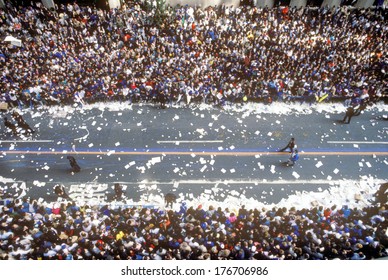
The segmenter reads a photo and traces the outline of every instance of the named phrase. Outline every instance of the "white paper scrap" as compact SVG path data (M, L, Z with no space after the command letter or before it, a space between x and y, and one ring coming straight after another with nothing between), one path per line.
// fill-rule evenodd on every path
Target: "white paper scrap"
M161 157L155 157L151 159L152 164L160 163L161 161Z

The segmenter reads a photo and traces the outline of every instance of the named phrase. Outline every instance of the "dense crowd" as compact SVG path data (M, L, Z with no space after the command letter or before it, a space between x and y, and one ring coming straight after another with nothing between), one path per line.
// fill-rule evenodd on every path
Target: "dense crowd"
M163 104L202 102L219 105L229 102L239 102L259 100L263 102L300 100L306 102L349 98L350 102L367 99L374 102L384 95L387 85L387 15L385 9L371 10L344 8L329 9L261 8L242 7L234 8L222 6L205 8L182 6L167 9L165 17L156 16L156 9L149 8L136 1L127 1L122 8L108 11L91 7L81 7L76 4L60 5L54 9L47 9L41 5L26 7L12 7L8 2L6 8L0 10L0 37L9 35L22 40L22 47L1 43L0 48L1 75L0 79L1 99L11 107L33 107L42 105L69 104L113 100L135 102L159 101ZM361 209L333 206L326 208L319 206L301 210L293 208L253 209L242 208L235 210L202 206L188 207L184 201L174 207L119 207L115 204L94 205L80 204L67 197L51 203L26 197L16 199L4 196L0 208L0 259L105 259L199 259L203 260L228 259L372 259L388 256L388 218L387 203L382 203Z
M207 8L184 6L168 7L162 15L158 9L144 6L140 0L127 1L120 9L106 10L74 4L61 4L50 10L39 4L27 7L14 7L9 4L0 11L0 37L11 36L22 40L22 47L0 44L0 60L2 72L0 80L1 98L12 107L31 107L41 104L82 104L91 102L113 100L125 100L130 102L155 101L167 104L202 102L219 105L227 102L262 101L266 102L299 100L309 103L326 100L354 98L367 94L372 102L386 95L388 62L387 51L387 9L319 8L299 8L277 7L272 9L243 6L239 7L217 6Z
M0 259L24 259L97 260L123 259L142 260L225 260L229 259L242 260L322 260L329 259L352 260L374 259L388 256L388 217L387 204L378 204L360 209L334 205L329 208L321 206L298 210L294 208L247 209L243 206L236 210L217 208L210 206L205 210L201 205L188 207L184 201L171 207L128 207L123 204L109 203L102 205L76 203L68 199L47 202L28 198L13 199L5 196L4 205L0 205Z

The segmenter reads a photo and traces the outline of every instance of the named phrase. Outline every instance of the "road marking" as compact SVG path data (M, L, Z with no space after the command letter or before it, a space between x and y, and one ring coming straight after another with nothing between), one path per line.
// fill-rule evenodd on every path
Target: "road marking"
M370 141L327 141L327 143L332 144L378 144L387 145L388 143L388 142Z
M194 144L201 143L223 143L223 140L160 140L162 141L157 141L158 145L159 144L167 143L165 144L172 143L176 144L183 143L196 143Z
M89 135L89 131L86 126L82 126L78 128L83 129L85 129L87 132L88 133L84 136L74 139L74 141L80 141L86 139Z
M54 142L54 140L0 140L0 143L50 143Z
M214 151L210 152L176 151L22 151L12 150L6 151L2 150L0 153L7 154L25 154L48 155L62 155L66 154L71 155L135 155L163 155L161 156L170 155L187 155L194 156L192 155L213 156L255 156L259 155L278 156L283 156L289 154L288 152L237 152L233 151L227 152ZM350 152L343 152L335 151L331 152L327 151L321 152L302 152L298 153L302 156L307 155L337 156L341 155L346 156L369 155L382 156L388 156L388 151L386 152L371 151L365 152L358 151Z
M124 182L126 181L118 182L114 182L124 185L173 185L177 186L180 184L191 184L195 185L196 184L200 185L211 184L246 184L269 185L278 185L291 184L295 185L308 184L329 184L331 185L336 184L340 184L346 182L350 182L359 183L359 181L351 180L330 180L324 179L302 180L253 180L235 179L227 180L229 179L223 180L213 179L203 180L200 179L196 180L184 180L162 181L151 181L145 180L137 182ZM381 181L381 183L386 182L383 180L375 180L377 181Z

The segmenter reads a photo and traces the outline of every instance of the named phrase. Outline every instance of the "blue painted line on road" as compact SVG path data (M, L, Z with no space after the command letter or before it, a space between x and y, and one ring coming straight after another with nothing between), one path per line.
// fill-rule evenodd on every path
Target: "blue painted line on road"
M16 151L25 152L33 151L36 152L53 152L60 153L64 151L71 152L76 152L81 153L85 152L118 153L134 152L145 153L160 153L167 152L165 153L173 152L180 153L178 152L187 153L189 152L194 153L217 153L221 152L240 153L270 153L277 152L277 150L272 150L256 148L247 149L241 148L232 149L228 148L220 149L202 149L166 148L119 148L121 149L113 148L76 148L74 151L70 146L69 149L63 148L61 150L45 148L45 149L33 147L16 148L11 149L0 148L0 152L4 153L11 152L18 152ZM380 147L372 146L374 147L352 148L331 148L327 147L323 148L314 148L298 149L300 153L328 152L388 152L388 149L385 147Z
M88 150L84 151L46 151L42 150L20 151L12 150L1 153L4 155L52 155L100 155L109 156L114 155L154 156L163 156L167 155L182 156L253 156L276 156L278 155L283 156L289 152L278 152L274 151L270 152L263 152L255 151L251 152L229 151L200 151L196 152L192 151L150 151L152 150L144 151L92 151ZM350 156L359 156L366 155L370 156L374 155L379 156L388 156L388 151L340 151L314 151L316 152L303 151L301 156L341 156L345 155Z

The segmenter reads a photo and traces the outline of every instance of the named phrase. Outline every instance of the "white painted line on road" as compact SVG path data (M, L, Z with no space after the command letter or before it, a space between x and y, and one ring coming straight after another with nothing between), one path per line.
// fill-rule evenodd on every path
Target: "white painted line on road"
M223 143L223 140L160 140L162 141L157 141L158 144L162 144L167 143L165 144L171 143L175 143L173 144L180 143L213 143Z
M204 180L198 179L200 180L184 180L162 181L151 181L145 180L137 182L124 182L126 181L119 182L115 182L125 185L125 184L132 185L159 185L157 184L175 185L176 186L180 184L196 184L200 185L213 184L245 184L249 185L253 184L258 185L283 185L287 184L294 185L310 184L317 185L321 184L336 185L346 182L350 182L359 183L359 181L355 180L354 181L350 180L332 180L324 179L302 180L242 180L235 180L237 179L226 180L214 179ZM381 182L385 182L383 179Z
M387 145L388 143L388 142L370 141L327 141L327 143L332 144L380 144Z
M0 140L0 143L50 143L54 142L54 140Z

